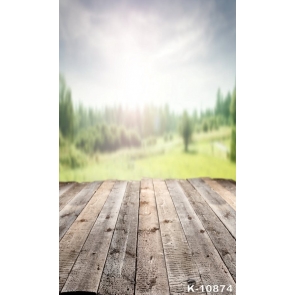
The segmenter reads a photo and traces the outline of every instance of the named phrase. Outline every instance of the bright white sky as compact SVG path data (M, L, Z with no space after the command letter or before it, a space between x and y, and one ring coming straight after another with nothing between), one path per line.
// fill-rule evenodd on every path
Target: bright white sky
M124 105L133 106L151 103L158 105L169 104L170 108L178 112L184 109L204 109L215 104L217 90L220 86L223 95L232 90L235 84L236 30L235 0L206 0L150 1L140 0L136 1L60 0L60 71L65 77L68 85L72 91L72 98L75 103L80 101L87 106L101 107L120 103Z

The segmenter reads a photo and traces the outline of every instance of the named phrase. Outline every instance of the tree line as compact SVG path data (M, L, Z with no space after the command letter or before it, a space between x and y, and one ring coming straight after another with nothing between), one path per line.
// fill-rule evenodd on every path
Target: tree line
M169 109L169 104L159 107L147 103L143 108L132 108L124 107L120 104L116 106L108 106L102 109L86 107L81 103L74 107L71 95L71 90L66 84L64 77L60 74L59 101L59 123L60 137L74 145L78 149L88 154L92 154L96 152L114 151L124 147L136 147L141 146L144 142L148 144L152 144L155 137L162 136L168 140L173 133L179 132L184 140L185 151L187 151L190 139L193 132L207 132L218 128L225 125L233 125L232 137L235 143L235 89L231 94L229 91L225 97L218 88L216 101L214 109L209 108L204 111L198 112L196 108L191 112L191 116L186 110L183 114L177 114ZM232 150L236 146L232 144ZM236 160L234 155L231 159Z

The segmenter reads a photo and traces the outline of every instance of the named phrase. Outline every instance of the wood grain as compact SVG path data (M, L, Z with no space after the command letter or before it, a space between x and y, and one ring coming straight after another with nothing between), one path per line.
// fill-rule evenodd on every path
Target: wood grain
M213 179L216 181L220 184L226 189L230 191L235 197L236 195L236 183L232 181L225 179Z
M199 218L218 252L228 269L234 280L236 281L236 241L223 224L211 208L200 195L198 191L194 189L192 185L188 181L184 180L178 180L193 209Z
M59 269L59 291L63 288L70 271L74 264L90 231L102 208L104 204L114 185L115 181L105 181L101 185L78 217L64 236L60 242Z
M102 182L84 183L59 182L59 189L65 189L59 198L60 212L60 239L59 292L70 294L101 294L126 295L137 294L172 295L188 294L187 286L193 283L196 295L201 292L195 288L202 285L232 285L234 291L206 292L211 295L222 294L235 295L236 268L235 209L229 199L235 200L235 182L224 179L211 179L206 177L201 179L175 180L144 179L140 181L120 181L110 180Z
M204 285L232 285L233 289L233 293L226 290L222 292L207 292L207 294L218 295L216 294L225 295L231 295L235 294L235 282L231 276L226 266L219 255L212 242L202 223L194 211L179 184L176 180L166 180L167 186L174 204L180 221L193 254L193 258L197 266Z
M65 192L59 197L59 211L63 209L68 202L76 195L86 186L86 183L76 183L75 185Z
M218 194L235 210L236 210L236 197L230 191L225 188L220 184L214 180L210 178L203 178L204 182L208 185Z
M129 295L134 294L135 280L136 253L137 249L137 233L138 221L139 199L139 195L140 181L133 181L128 183L125 195L121 207L111 243L98 290L98 294L120 294Z
M61 292L88 292L97 293L98 288L110 244L120 208L125 191L127 182L123 181L117 181L114 186L88 236L63 288Z
M170 288L170 294L182 294L187 293L189 282L192 278L194 281L194 288L197 289L203 284L198 271L198 268L193 258L193 254L186 239L184 232L168 190L166 184L163 180L153 180L160 226L164 252ZM194 294L203 294L199 291Z
M59 182L59 189L66 184L68 183L66 182Z
M165 262L161 237L159 230L159 225L156 205L152 180L150 179L142 179L141 184L139 214L138 244L137 251L137 261L136 282L135 295L144 294L165 295L169 295L169 287Z
M236 211L222 198L212 189L201 179L188 179L188 180L206 201L218 217L226 227L232 235L235 239L236 237Z
M93 182L88 184L59 212L59 239L61 240L62 238L73 223L79 215L83 209L89 201L102 182Z
M75 182L70 182L72 183L67 183L59 187L59 197L72 187L75 185Z

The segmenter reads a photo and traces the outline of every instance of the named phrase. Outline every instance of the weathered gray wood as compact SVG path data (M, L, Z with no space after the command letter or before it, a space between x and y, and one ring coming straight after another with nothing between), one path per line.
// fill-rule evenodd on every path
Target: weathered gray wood
M174 180L166 180L167 186L174 204L188 242L193 253L193 258L199 270L204 285L232 285L233 293L226 290L222 292L207 292L207 294L217 294L224 295L226 294L231 295L235 294L235 282L229 272L214 246L208 234L204 228L201 221L195 213L178 182Z
M63 185L59 188L59 197L62 195L71 188L75 185L75 182L70 182L72 183L68 183Z
M76 183L75 185L65 192L59 197L59 211L63 209L68 202L77 194L86 186L86 183Z
M133 181L128 183L125 195L121 207L111 243L98 290L98 294L108 295L109 294L123 294L125 295L134 294L135 280L136 253L137 247L137 234L138 220L139 198L139 188L140 184L139 181Z
M201 221L205 229L222 259L229 270L229 271L236 282L236 241L210 207L200 195L198 191L194 189L192 185L188 181L184 180L179 180L179 182L192 207L197 215Z
M97 292L103 269L110 244L120 208L125 191L127 182L123 181L117 181L114 186L88 236L63 288L61 292L78 292L80 291L97 293Z
M201 179L197 178L199 179L188 179L188 180L206 201L218 217L226 227L235 239L236 237L236 211L222 198L213 190Z
M163 244L170 289L170 294L183 294L188 292L188 283L192 278L194 281L194 288L197 289L203 284L198 271L198 268L193 258L192 252L187 241L173 203L168 190L166 184L163 180L154 180L153 181L156 199L160 228ZM196 290L195 294L207 294Z
M140 201L139 212L139 222L137 254L136 284L135 295L144 294L164 295L169 294L169 287L167 275L160 232L159 231L159 225L156 204L154 194L152 179L143 179L141 182Z
M214 180L210 178L203 178L204 182L208 185L228 203L235 211L236 209L236 198L231 192L226 189L220 184Z
M60 188L66 184L68 183L66 182L59 182L59 188Z
M59 264L59 290L60 292L65 283L70 271L74 264L91 229L104 204L114 185L115 181L105 181L101 185L75 221L65 235L64 235L59 244L60 245Z
M226 189L230 191L235 197L236 195L236 183L233 181L225 179L213 179L216 181L220 184Z
M59 237L60 241L61 239L69 228L79 215L90 199L98 188L100 186L101 182L94 182L88 184L59 212Z

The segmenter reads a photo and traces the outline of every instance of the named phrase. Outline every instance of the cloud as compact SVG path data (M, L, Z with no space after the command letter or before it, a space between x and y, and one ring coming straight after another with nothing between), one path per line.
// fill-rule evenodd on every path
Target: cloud
M60 68L72 90L74 101L83 101L84 104L101 106L106 104L122 102L126 104L135 105L148 102L159 103L168 102L172 109L190 108L212 106L215 101L218 86L224 91L232 90L235 82L235 13L215 1L159 1L155 2L137 1L106 1L85 2L83 1L60 1Z

